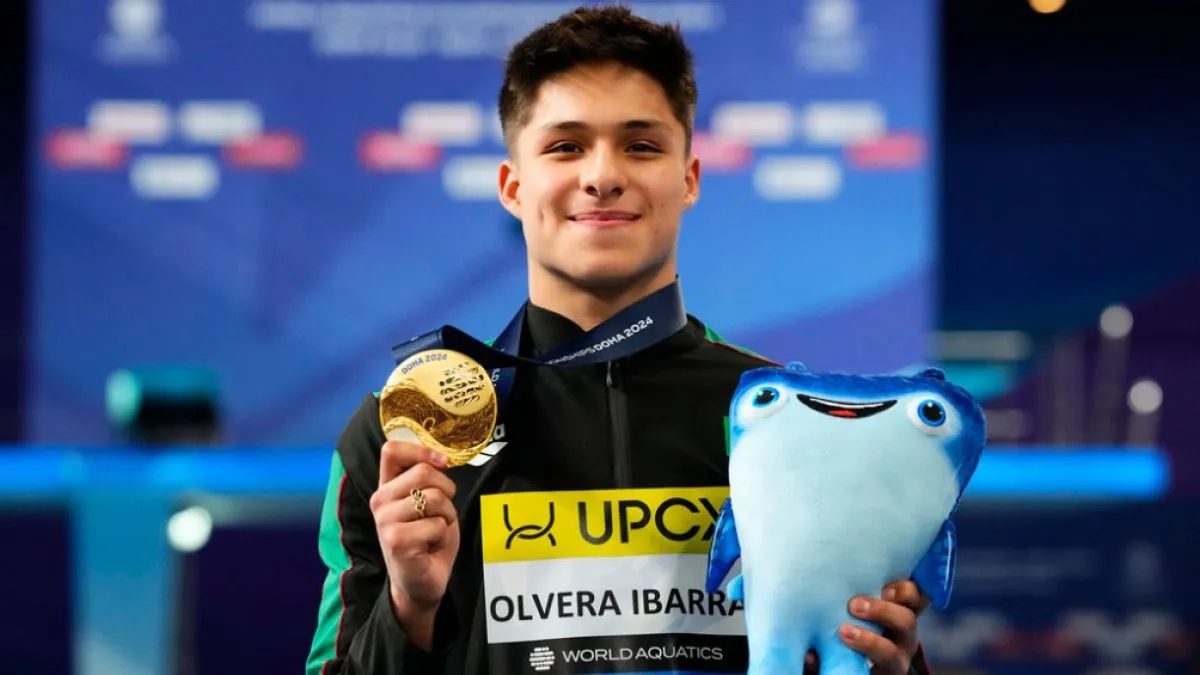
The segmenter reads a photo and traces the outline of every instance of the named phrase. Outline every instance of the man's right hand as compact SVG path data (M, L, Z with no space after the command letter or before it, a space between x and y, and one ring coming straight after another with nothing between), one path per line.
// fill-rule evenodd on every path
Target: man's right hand
M456 485L442 470L447 466L444 457L422 446L398 441L388 441L382 446L378 490L371 496L370 503L388 575L393 610L399 623L418 646L428 650L431 646L434 619L446 590L451 570L459 549L459 525L453 501ZM424 516L418 510L420 499L414 497L414 489L424 496Z

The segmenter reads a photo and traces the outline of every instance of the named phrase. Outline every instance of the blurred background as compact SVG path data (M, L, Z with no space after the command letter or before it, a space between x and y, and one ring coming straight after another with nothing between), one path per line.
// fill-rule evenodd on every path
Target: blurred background
M504 49L522 34L572 3L286 0L45 0L5 3L4 181L0 257L0 608L0 673L27 675L294 673L304 668L323 578L315 530L333 441L363 395L387 378L390 345L446 322L491 338L525 295L521 232L495 201L495 167L503 153L494 106ZM935 673L1137 675L1199 673L1200 444L1191 426L1200 393L1200 0L656 0L631 4L643 16L680 22L696 52L701 95L696 143L705 173L701 205L686 217L680 261L689 309L736 344L816 368L890 372L936 363L987 403L993 446L964 505L956 594L951 610L926 616L921 633Z

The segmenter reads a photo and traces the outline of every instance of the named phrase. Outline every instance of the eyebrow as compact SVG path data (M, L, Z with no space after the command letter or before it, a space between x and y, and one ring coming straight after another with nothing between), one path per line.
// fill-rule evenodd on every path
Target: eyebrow
M622 122L618 127L623 131L633 131L656 130L668 128L668 123L655 119L635 119ZM548 123L540 127L541 132L566 131L588 131L594 127L586 122L575 120L565 120L557 122Z

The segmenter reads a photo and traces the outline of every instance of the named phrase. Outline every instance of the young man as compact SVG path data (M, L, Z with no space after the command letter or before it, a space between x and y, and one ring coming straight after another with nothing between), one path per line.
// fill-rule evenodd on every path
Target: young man
M480 496L516 492L724 486L728 484L724 416L741 373L768 361L725 345L697 319L683 312L676 279L676 250L682 215L699 196L700 167L689 146L697 94L689 51L676 29L647 22L618 7L574 10L529 35L511 50L500 95L500 112L510 155L499 171L499 200L522 224L528 252L529 302L518 322L514 351L534 359L600 343L629 317L647 316L638 352L592 363L522 367L502 416L507 446L486 464L445 469L437 454L418 446L384 441L376 396L367 396L339 439L320 531L320 552L329 569L308 674L477 674L515 672L489 654L481 536ZM887 627L883 635L844 626L843 641L872 660L875 675L927 673L916 639L916 617L926 604L911 581L891 584L877 598L847 598L852 614Z

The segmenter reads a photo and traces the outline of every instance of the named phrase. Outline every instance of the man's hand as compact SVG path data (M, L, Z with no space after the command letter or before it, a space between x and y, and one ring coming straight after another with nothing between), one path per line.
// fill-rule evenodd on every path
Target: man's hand
M873 665L872 675L907 675L918 648L917 617L929 607L929 600L922 595L914 582L904 581L885 585L880 598L860 597L851 600L849 610L853 616L884 626L883 636L862 630L851 624L844 624L839 631L842 640L849 646L867 657ZM811 651L806 655L804 675L819 675L819 659L815 652Z
M856 617L884 627L883 635L879 635L850 624L843 625L838 632L846 644L868 658L874 665L871 675L906 675L917 652L919 644L917 619L929 606L929 600L923 596L913 581L902 581L885 586L880 598L858 597L850 601L850 613Z
M440 470L446 467L445 458L422 446L390 440L381 449L379 485L369 501L388 575L393 612L411 640L424 650L430 648L435 617L446 590L451 570L459 549L459 523L452 500L457 486Z

